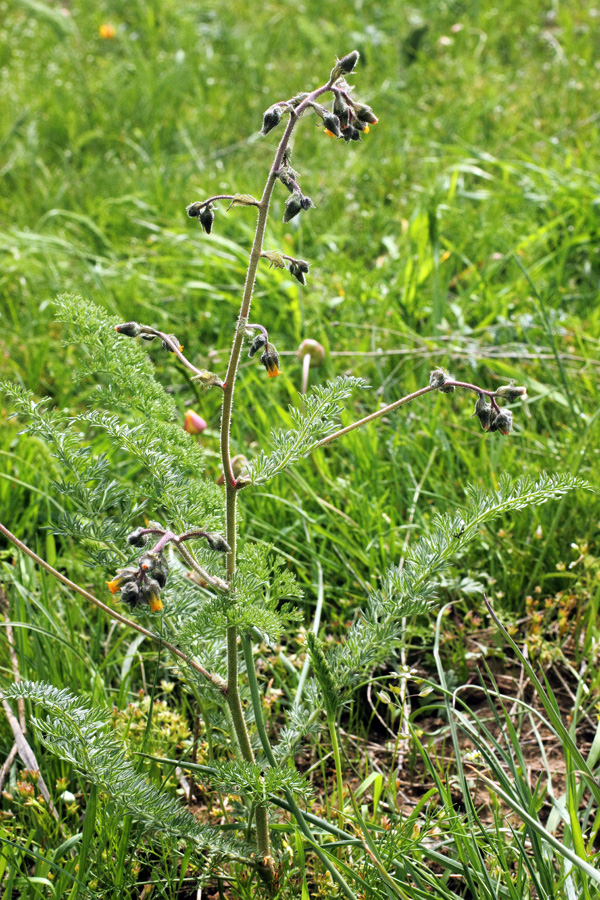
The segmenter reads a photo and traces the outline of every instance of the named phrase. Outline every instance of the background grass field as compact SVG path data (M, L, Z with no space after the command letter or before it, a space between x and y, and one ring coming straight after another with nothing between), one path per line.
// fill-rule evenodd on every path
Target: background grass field
M80 347L64 346L51 301L59 292L74 291L116 313L176 333L196 365L225 366L254 226L253 210L219 208L213 234L207 237L185 213L186 204L219 192L260 194L276 141L257 134L268 105L323 82L337 56L356 48L362 56L355 78L359 98L372 105L381 121L359 145L332 141L308 115L296 132L293 163L316 207L285 226L281 220L286 191L276 192L265 246L311 261L306 289L281 271L260 269L253 311L282 353L283 377L268 381L256 365L244 364L237 387L233 447L250 455L269 442L270 429L290 422L287 407L297 399L302 370L294 352L307 336L326 346L326 363L311 373L311 384L345 372L368 379L371 389L355 398L346 421L426 384L431 367L443 364L458 378L492 389L512 379L528 388L529 401L514 407L515 433L507 438L480 432L469 395L434 395L350 436L244 500L243 534L274 542L305 587L303 609L309 626L317 599L320 563L324 590L323 632L335 641L386 567L399 561L435 511L449 511L464 504L467 482L493 490L501 474L573 473L598 486L600 202L599 164L600 12L592 3L392 2L188 2L184 0L49 4L36 0L0 3L0 374L69 410L81 410L93 395L93 383L73 379ZM483 651L472 644L486 591L507 623L517 623L536 658L578 671L586 660L590 714L597 715L598 494L581 492L560 502L511 517L460 555L441 590L455 605L440 651L457 685L467 681ZM107 647L107 623L73 599L57 601L56 589L9 549L2 565L13 618L29 625L16 633L21 677L43 678L100 700L125 705L146 682L138 661L123 679L124 640ZM0 440L0 520L50 560L99 589L107 573L87 570L81 551L45 530L61 501L53 492L54 464L41 442L20 433L6 405ZM210 422L201 439L218 478L218 396L195 393L181 369L152 346L148 351L183 412L190 405ZM414 625L409 659L433 673L431 622ZM352 727L364 735L374 728L370 712L353 711ZM5 724L0 729L0 757L9 752L13 737ZM136 477L126 459L117 459L119 478ZM114 38L100 37L102 24L114 25ZM291 638L282 644L290 657L298 650ZM62 765L49 761L51 785Z

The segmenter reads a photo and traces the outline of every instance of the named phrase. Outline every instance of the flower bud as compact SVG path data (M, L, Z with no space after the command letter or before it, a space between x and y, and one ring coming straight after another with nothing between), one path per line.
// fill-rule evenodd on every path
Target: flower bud
M309 197L302 196L300 201L302 210L306 210L305 211L314 206L313 202L312 201Z
M375 115L371 107L365 104L353 103L352 105L357 119L367 124L377 124L379 120Z
M202 369L198 370L197 374L191 377L191 381L199 382L201 384L205 387L209 387L215 385L222 387L223 385L222 379L215 373L209 371L209 370Z
M267 134L280 123L283 113L283 107L279 105L275 105L264 111L262 129L260 133L264 136Z
M113 594L121 590L123 586L138 576L138 568L126 567L115 575L112 581L106 583L109 590Z
M147 551L140 556L139 561L139 567L145 574L151 574L160 564L160 558L159 554L153 552Z
M513 425L513 420L512 411L503 408L496 416L491 423L489 430L492 431L499 431L502 435L507 435L512 431Z
M123 588L121 594L121 601L127 603L131 609L135 608L140 602L140 590L138 584L134 581L133 581L126 584Z
M446 383L450 378L449 374L442 368L434 369L430 374L430 387L431 387L445 393L452 393L455 389L453 385L446 385Z
M297 183L294 177L295 173L288 169L283 169L279 171L278 176L283 185L292 193L298 189Z
M141 326L136 322L127 322L122 324L115 326L115 330L117 333L125 335L131 337L136 337L140 334L141 330Z
M485 395L480 394L476 402L474 414L478 417L482 427L485 431L488 431L492 422L493 414L492 408Z
M523 386L516 386L513 384L502 386L495 392L497 397L505 398L509 402L514 402L520 399L527 399L527 389Z
M152 612L158 612L164 608L160 596L160 587L158 583L155 579L151 579L146 586L144 585L141 592L144 600L148 603Z
M179 342L175 335L171 334L167 336L170 340L172 344L176 346L181 353L183 346ZM171 345L164 340L161 340L162 349L166 350L169 352L174 352Z
M331 72L330 77L332 81L335 81L344 75L352 73L360 56L359 52L355 50L338 60Z
M214 212L212 208L212 204L207 204L199 213L199 221L202 228L205 233L210 234L211 232L215 217Z
M360 133L353 125L348 125L343 129L342 136L347 143L351 141L357 142L361 140Z
M302 202L302 195L298 192L296 190L288 200L285 207L283 218L283 222L286 223L296 216L303 209Z
M275 347L271 343L267 343L266 349L261 356L261 361L267 370L268 377L275 377L280 374L279 367L279 356Z
M337 138L342 137L341 133L340 120L336 114L327 112L323 116L323 123L326 133Z
M343 130L348 126L349 122L350 109L340 94L336 93L334 98L333 113L338 119L340 128Z
M185 414L184 430L191 434L201 434L207 427L207 422L198 414L192 410L187 410Z
M130 546L137 547L141 547L145 545L148 539L149 535L144 533L145 530L141 525L127 536L127 542Z
M231 549L223 536L217 533L213 533L207 532L205 538L210 549L216 552L229 553Z
M289 271L291 275L297 279L302 285L306 285L305 273L296 262L291 262L289 267Z
M200 212L204 205L203 201L196 201L186 207L186 211L189 217L199 217Z
M312 366L317 367L321 365L325 358L325 352L324 348L320 343L313 339L305 339L298 348L297 355L298 359L302 360L306 355L310 355L310 362Z
M141 338L141 339L150 342L152 342L158 335L150 333L151 332L144 332L140 334Z
M169 566L167 561L161 553L158 565L157 566L152 573L160 588L164 588L166 584L169 572Z
M260 331L253 339L248 354L251 359L258 351L266 346L267 342L267 337Z

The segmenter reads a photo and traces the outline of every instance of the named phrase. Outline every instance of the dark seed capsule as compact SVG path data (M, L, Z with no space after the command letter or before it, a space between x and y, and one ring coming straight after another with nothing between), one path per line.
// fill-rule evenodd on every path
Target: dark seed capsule
M140 547L145 545L148 539L148 535L143 533L144 530L141 526L135 530L127 536L127 543L132 546L136 547Z
M342 135L344 139L347 143L351 141L361 141L360 133L353 125L349 125L343 130Z
M302 202L302 195L295 192L288 200L285 207L283 218L283 222L286 223L296 216L303 209Z
M130 582L124 586L121 592L121 600L129 605L131 609L135 608L140 602L140 590L138 584L135 582Z
M168 576L169 569L166 560L162 559L160 565L154 570L153 575L154 578L157 582L160 588L164 588L166 584Z
M186 211L189 217L198 217L202 208L203 208L203 203L200 201L196 201L186 207Z
M296 278L302 285L306 285L305 274L296 263L291 263L289 267L289 271L292 276Z
M162 349L166 350L169 352L174 352L171 345L162 339L161 343ZM181 347L178 340L175 335L172 334L167 336L171 339L172 344L173 344L181 350Z
M261 133L263 136L267 134L280 123L283 114L283 110L281 106L275 105L266 110L263 116L263 121Z
M377 124L379 120L375 115L371 107L365 104L354 103L353 108L357 119L367 124Z
M199 214L199 222L205 233L210 234L212 229L215 218L215 214L210 204L204 207Z
M501 434L506 435L512 431L513 423L513 419L511 411L502 409L493 420L490 426L490 431L499 431Z
M341 138L341 129L340 120L336 114L327 112L323 117L323 125L328 132L337 138Z
M223 536L217 533L206 533L205 538L210 549L217 552L228 553L231 549Z
M120 334L131 337L135 337L139 335L141 330L140 325L136 322L128 322L126 323L120 324L115 327L115 331Z
M339 60L338 64L341 74L349 74L353 71L360 56L359 52L355 50L345 56Z
M350 109L341 96L336 93L335 95L333 107L333 112L338 119L339 123L339 127L343 130L348 126L349 122Z
M489 431L493 413L491 406L484 395L480 395L476 403L474 413L478 418L482 427L485 431Z
M252 358L259 350L266 346L267 342L267 337L263 334L259 332L254 338L249 349L248 355Z

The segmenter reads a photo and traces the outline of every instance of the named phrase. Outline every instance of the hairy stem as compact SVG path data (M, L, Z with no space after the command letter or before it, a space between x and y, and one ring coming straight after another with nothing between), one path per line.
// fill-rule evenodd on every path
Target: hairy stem
M330 82L309 94L295 111L291 111L289 120L276 152L258 208L257 224L250 254L240 311L236 327L224 385L220 437L220 445L226 495L226 541L231 549L227 556L227 581L230 585L236 569L236 545L237 531L236 510L237 486L231 463L230 432L236 376L253 294L257 271L263 248L263 242L272 194L290 137L301 113L309 103L331 87ZM238 685L237 628L231 625L227 630L227 665L228 669L227 700L240 749L245 759L254 763L254 757L249 739L240 698ZM259 866L263 877L267 881L272 881L274 874L274 867L270 852L270 842L267 811L265 807L258 807L256 817L257 843L262 862Z
M263 720L261 699L254 664L251 641L249 635L242 635L241 641L246 665L247 676L250 689L255 719L260 740L266 757L271 767L277 767L277 762L273 753ZM338 870L321 849L305 818L306 814L302 812L296 802L292 792L289 788L283 788L289 810L295 817L300 830L323 864L333 877L349 900L357 900L356 896Z

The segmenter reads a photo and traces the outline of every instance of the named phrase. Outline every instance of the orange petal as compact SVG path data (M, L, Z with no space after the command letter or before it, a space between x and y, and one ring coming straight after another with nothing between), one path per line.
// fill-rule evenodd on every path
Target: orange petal
M113 594L117 593L120 589L120 587L116 579L111 581L107 581L106 584L111 593Z
M149 602L150 608L152 612L157 612L163 609L163 604L160 597L150 597Z
M277 367L271 371L268 372L268 376L269 378L276 377L281 374L278 368Z

